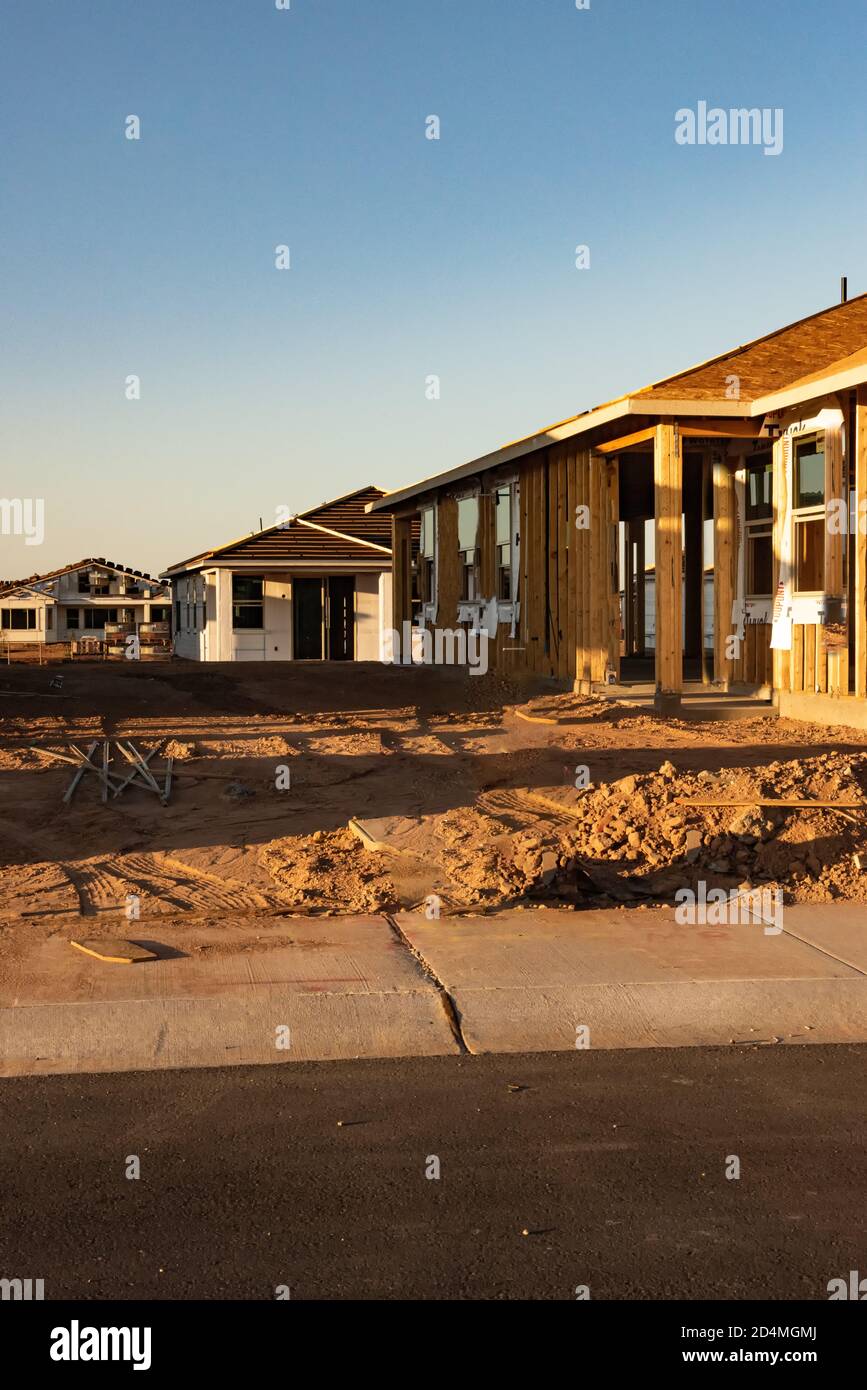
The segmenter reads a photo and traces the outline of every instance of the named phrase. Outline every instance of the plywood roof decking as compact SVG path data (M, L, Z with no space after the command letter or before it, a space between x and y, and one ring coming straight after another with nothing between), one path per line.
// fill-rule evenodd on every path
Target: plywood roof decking
M235 540L223 546L199 554L169 567L166 574L177 575L215 563L227 564L233 561L279 563L298 561L319 561L323 563L353 561L381 562L387 568L391 558L391 524L388 515L368 513L365 509L385 495L382 489L368 485L291 518L283 523Z
M275 529L260 533L234 546L221 550L218 557L222 563L235 559L247 561L336 560L355 559L369 561L381 560L386 565L390 563L390 554L354 537L342 534L336 535L328 531L290 521L282 530Z
M758 416L775 407L774 394L804 382L817 382L817 394L821 394L821 381L848 367L860 367L867 382L867 362L860 362L860 354L867 344L867 295L861 295L808 317L695 366L567 418L511 442L483 456L391 492L370 505L372 510L386 511L427 492L506 463L512 463L540 449L626 417L659 418L669 415ZM731 375L738 376L739 392L735 401L726 393Z
M739 378L739 399L748 401L795 384L805 377L821 376L845 358L857 353L867 345L867 295L862 295L783 328L710 361L675 375L633 394L651 401L655 398L685 398L699 400L727 400L727 377L733 374Z
M365 512L366 506L384 496L384 490L370 486L299 514L302 519L320 524L345 534L361 538L391 548L390 524L386 515Z

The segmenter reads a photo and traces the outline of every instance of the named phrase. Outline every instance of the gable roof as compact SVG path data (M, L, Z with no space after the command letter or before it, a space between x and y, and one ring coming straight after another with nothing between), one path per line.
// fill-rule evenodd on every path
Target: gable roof
M167 568L164 575L178 575L190 568L200 568L212 562L228 563L234 560L249 562L336 561L382 561L385 566L391 557L391 536L389 518L368 513L365 509L385 495L382 489L368 485L275 525L199 554Z
M165 588L160 580L147 573L112 563L101 557L91 557L39 574L35 574L13 581L4 581L0 586L0 595L24 587L33 588L33 592L38 592L38 586L43 585L65 574L85 569L97 568L116 574L137 579L143 584L159 589Z
M629 415L684 414L753 418L784 405L789 391L808 400L812 386L814 396L837 386L838 375L848 386L856 380L867 381L867 293L807 317L690 368L565 419L505 445L491 453L404 488L396 489L370 505L372 511L383 511L428 490L516 460L536 450L583 433ZM728 377L738 377L738 399L730 399Z

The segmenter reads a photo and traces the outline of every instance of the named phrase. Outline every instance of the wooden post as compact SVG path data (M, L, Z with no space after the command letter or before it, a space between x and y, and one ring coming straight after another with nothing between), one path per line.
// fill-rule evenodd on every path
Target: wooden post
M842 428L825 429L825 501L842 502L842 509L848 526L848 489L844 489L843 472ZM824 590L826 597L842 598L844 594L843 573L843 535L839 523L832 528L825 526L824 569ZM826 688L831 694L838 695L848 693L841 689L841 677L846 664L840 660L843 653L839 651L827 652L827 674L825 678L824 663L821 675L826 681ZM817 626L817 638L821 641L823 634L822 628ZM817 667L822 654L817 652Z
M772 461L773 527L772 532L773 564L773 595L775 604L781 572L788 498L787 458L790 446L789 441L780 436L773 442ZM775 695L779 690L790 691L792 687L791 676L791 651L773 649L772 654L772 684Z
M392 627L402 635L402 622L412 620L411 594L412 590L412 532L410 516L399 516L392 514Z
M732 606L734 594L734 575L736 508L734 473L729 461L723 454L716 454L713 464L714 534L714 680L726 692L731 684L733 660L730 654L730 639L733 635L732 620Z
M662 712L674 712L679 708L683 683L682 614L682 580L683 558L682 531L682 460L681 443L677 423L657 424L654 445L655 542L656 652L656 706Z
M856 528L853 540L855 565L854 598L854 614L850 614L850 622L854 622L855 644L855 696L867 699L867 535L864 530L867 525L867 384L857 387L856 407L855 500Z

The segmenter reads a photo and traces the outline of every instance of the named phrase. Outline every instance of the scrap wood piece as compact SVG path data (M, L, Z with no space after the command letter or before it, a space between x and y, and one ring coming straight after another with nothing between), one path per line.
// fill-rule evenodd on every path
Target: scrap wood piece
M703 808L748 807L757 806L775 808L782 808L848 810L867 810L867 802L856 800L830 801L799 799L775 799L763 797L741 800L697 799L682 797L675 800L677 804Z
M164 799L168 801L170 794L172 779L173 764L174 760L170 755L167 760L166 774L164 794Z
M115 740L117 746L126 759L133 765L136 772L141 774L146 784L160 797L161 801L165 801L163 792L157 783L148 765L131 742L128 749L121 740Z
M91 757L98 745L98 741L94 740L90 745L88 749L86 758L76 749L79 754L79 767L70 785L64 794L63 800L66 804L70 803L72 797L88 766L96 770L90 760Z
M119 795L136 777L140 775L140 768L134 764L133 769L119 785L115 791L114 796ZM146 765L156 755L162 745L162 740L144 756L143 761ZM153 790L150 782L143 782L143 784L148 790Z
M106 803L108 799L109 783L109 767L111 759L109 741L106 737L103 746L103 755L102 764L103 784L101 792L102 803Z
M108 963L125 964L139 963L158 959L156 953L134 942L122 939L88 939L83 941L71 940L70 945L87 955Z

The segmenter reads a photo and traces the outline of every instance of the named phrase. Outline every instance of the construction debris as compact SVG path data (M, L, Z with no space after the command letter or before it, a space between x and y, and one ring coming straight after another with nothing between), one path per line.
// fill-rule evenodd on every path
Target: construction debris
M71 940L70 945L83 953L107 963L124 964L140 963L159 959L155 953L137 943L122 939L90 939L81 941Z
M71 758L64 754L56 753L51 755L76 766L77 770L63 797L64 804L69 805L80 782L87 771L94 772L101 782L101 800L107 804L110 791L115 798L132 784L145 787L156 794L163 805L168 804L171 790L173 761L171 757L167 760L164 785L160 786L149 765L162 746L162 742L143 756L130 740L104 739L102 743L101 766L93 760L100 741L93 741L84 753L77 745L70 743L69 747L77 757ZM110 770L112 759L111 744L133 768L121 781L111 775Z

